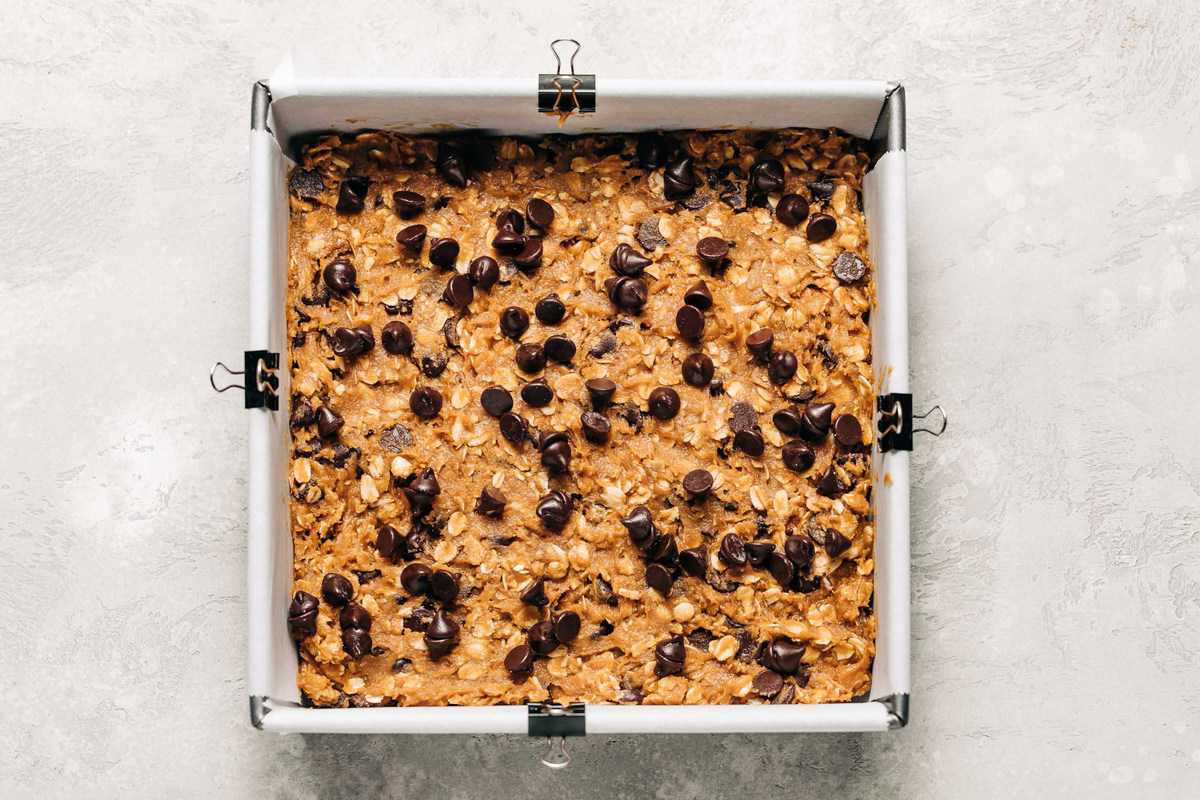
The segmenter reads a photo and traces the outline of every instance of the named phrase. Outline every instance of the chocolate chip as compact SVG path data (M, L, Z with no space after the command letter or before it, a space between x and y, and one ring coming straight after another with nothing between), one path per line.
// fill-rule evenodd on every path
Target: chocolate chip
M566 432L554 432L542 435L540 443L540 463L552 475L560 475L569 471L572 453Z
M353 292L356 288L356 269L351 263L343 259L338 259L325 266L322 274L325 286L334 294L343 295Z
M458 578L450 572L442 570L438 570L433 572L429 579L431 595L438 600L447 605L452 605L458 597L460 590Z
M675 564L678 557L678 546L674 537L666 534L656 533L646 547L645 554L647 560L664 564Z
M501 386L490 386L483 390L480 397L481 406L491 417L499 417L512 409L513 401L511 394Z
M831 403L814 403L807 406L801 418L798 434L803 438L812 442L821 442L830 431L832 416L835 406Z
M411 596L419 596L428 593L430 589L430 577L433 571L423 563L410 563L403 568L400 575L400 583L403 589Z
M549 601L545 593L545 579L540 577L531 581L522 591L520 595L520 599L523 603L537 607L542 607L548 604Z
M659 387L651 391L648 402L649 413L660 421L667 421L672 419L679 413L681 406L681 401L677 392L669 387Z
M804 419L803 414L798 408L792 407L788 407L775 412L772 418L773 423L778 430L785 435L790 436L799 436L804 428Z
M669 595L673 582L673 578L669 569L661 564L653 563L646 568L645 578L646 584L660 594L665 597Z
M339 622L342 628L354 628L362 630L370 630L372 621L370 613L360 604L353 602L349 602L342 609L339 616Z
M746 344L747 348L754 358L761 363L767 363L772 353L774 341L773 331L768 328L763 328L751 333L746 340Z
M818 493L827 497L837 497L846 492L849 487L843 482L838 474L834 465L831 463L827 470L818 481L816 488Z
M412 663L411 659L401 657L394 660L391 669L394 674L410 673Z
M468 276L461 274L455 274L447 283L442 296L442 300L450 305L458 311L466 311L473 298L473 286Z
M347 628L342 631L342 642L344 651L351 659L358 660L372 653L373 647L372 639L368 631L356 628Z
M427 467L419 477L413 480L404 487L403 491L409 503L413 516L419 517L427 513L432 507L437 497L440 493L440 486L432 468Z
M450 270L454 269L460 250L458 242L451 238L440 238L433 241L429 250L429 259L432 264L444 270Z
M838 531L830 530L825 531L824 546L830 557L836 558L846 551L851 546L851 541Z
M824 201L828 201L832 196L836 187L835 181L825 178L811 181L806 185L815 200Z
M576 612L567 610L559 613L553 619L553 633L558 642L565 645L569 644L577 638L581 628L581 618Z
M721 267L728 255L730 248L729 241L716 237L706 237L699 240L696 247L696 254L703 263L711 268L716 269Z
M619 243L610 255L609 266L619 275L634 278L640 277L645 269L653 263L650 259L635 250L628 243Z
M783 190L785 182L784 169L780 161L773 158L769 158L754 164L750 169L749 176L748 188L753 194L764 195L779 192Z
M544 378L540 378L533 381L528 382L521 388L520 393L522 400L527 404L532 407L538 408L547 406L552 402L554 394Z
M439 414L443 404L443 399L440 391L432 387L423 386L414 389L410 396L410 408L415 415L422 419L432 419Z
M353 584L345 577L336 573L327 573L323 579L321 589L323 598L331 605L338 607L344 606L352 600L354 593Z
M707 387L712 380L714 373L714 366L710 357L702 353L692 353L683 360L682 367L682 378L688 385L699 388Z
M836 278L844 284L854 284L865 276L867 269L865 262L856 254L845 250L834 259L832 270Z
M736 449L753 457L761 457L765 449L765 444L763 436L760 430L755 428L742 430L735 433L733 444Z
M594 411L584 411L581 416L581 428L584 438L590 443L599 445L607 442L610 436L611 426L608 420L601 414Z
M407 550L403 536L392 525L383 524L378 527L376 542L376 547L381 557L391 560L399 560L407 556Z
M549 294L538 301L535 307L535 315L542 324L549 325L557 325L564 319L566 312L566 307L557 294Z
M833 422L833 430L834 438L841 447L848 449L857 448L862 445L862 427L857 417L851 414L842 414Z
M621 524L626 528L633 543L641 549L649 544L656 531L651 514L646 506L637 506L626 516L620 519Z
M766 563L767 568L772 575L783 588L790 588L795 575L796 568L793 562L778 552L774 552L768 555Z
M817 590L821 585L821 579L818 577L807 578L797 575L793 585L794 590L804 594L808 594Z
M416 192L404 190L393 192L393 206L398 216L402 219L408 220L417 216L424 210L426 200L424 196Z
M553 222L555 216L553 207L545 200L538 198L533 198L528 201L526 208L526 215L529 222L534 226L544 231L549 229Z
M543 346L546 358L557 363L565 365L570 364L577 351L576 344L568 337L561 334L556 334L547 338Z
M408 325L401 321L392 321L383 327L381 334L381 342L385 351L393 355L407 355L411 353L413 348L413 335Z
M536 514L545 528L557 532L565 528L572 512L573 503L569 496L562 491L554 490L543 496L539 501L536 508Z
M695 469L686 474L682 481L682 485L686 493L693 499L698 499L707 496L711 490L714 482L712 474L706 470L702 469Z
M522 417L513 412L509 411L502 414L500 418L499 424L501 432L506 440L515 445L521 445L527 437L528 433L528 424Z
M648 288L644 281L639 278L621 277L605 281L605 285L609 298L618 308L633 314L639 314L646 304L648 297Z
M336 213L344 215L357 214L363 210L366 197L370 183L368 178L361 176L346 176L342 181L339 188L339 194L336 206Z
M713 298L711 293L705 282L701 280L687 289L684 295L684 301L686 304L702 311L707 310L712 307L713 302Z
M544 369L546 361L545 352L542 345L534 343L520 344L516 350L515 359L516 363L521 370L527 373L535 373Z
M288 618L287 622L289 634L293 640L300 641L315 634L316 632L319 604L317 598L305 591L297 591L294 595L289 607Z
M660 247L664 247L668 244L668 240L662 236L659 226L659 217L650 217L642 222L639 227L635 237L642 248L648 251L652 251Z
M770 670L764 670L754 677L752 682L752 686L754 690L758 695L766 698L776 697L784 687L784 679L777 673Z
M513 256L513 263L526 272L540 266L543 255L543 246L541 238L527 238L526 242L517 254Z
M812 214L809 220L806 229L806 238L811 243L818 243L826 240L833 236L837 229L836 221L832 216L822 213Z
M489 256L480 256L470 262L468 273L468 277L475 286L484 290L488 290L496 284L500 276L499 264Z
M781 385L786 383L797 373L798 363L796 356L791 351L777 351L772 353L767 363L768 377L773 385Z
M667 140L663 136L653 133L639 134L636 147L636 154L639 165L645 169L652 170L662 166L666 163L668 148Z
M426 226L421 224L414 224L401 229L396 236L397 243L413 254L419 253L423 245L427 232Z
M789 227L795 227L804 221L808 215L808 202L801 196L797 194L785 194L777 203L775 211L777 219L783 224Z
M514 681L519 682L526 679L532 674L534 663L534 652L527 644L520 644L511 649L504 659L504 667L511 675Z
M447 141L439 141L436 156L436 168L442 178L452 185L461 188L466 187L469 177L469 167L466 154L459 144Z
M675 319L677 329L685 340L695 343L701 339L705 328L705 318L703 313L694 306L685 304L678 309Z
M726 204L735 213L746 211L748 207L746 198L743 192L739 191L735 188L731 188L721 193L719 197L722 203Z
M701 546L696 547L683 550L679 553L678 560L680 566L685 573L694 577L703 578L707 568L707 551Z
M665 198L669 200L680 200L695 192L697 181L694 171L692 158L686 156L667 166L664 172L663 181Z
M684 670L685 660L685 652L683 636L674 636L657 644L655 652L656 664L656 674L661 677L669 675L682 674Z
M606 378L588 379L585 384L593 410L602 410L610 404L617 388L614 382Z
M741 401L733 403L731 411L730 429L735 432L753 429L758 427L758 416L753 406L748 403Z
M488 484L482 489L474 507L475 513L487 517L498 518L502 515L507 503L506 496L498 489Z
M424 632L424 639L429 656L435 660L451 652L457 644L460 628L457 622L443 610L438 610Z
M514 306L509 306L501 312L499 323L501 332L506 336L515 340L520 338L529 327L529 315L524 309Z
M539 655L547 655L557 648L558 642L554 635L553 623L549 619L533 624L527 634L528 644L533 651Z
M514 256L522 251L526 244L526 238L515 230L509 227L501 227L492 241L493 248L499 252L510 256Z
M592 583L593 595L598 602L603 603L612 607L616 607L620 604L617 597L613 592L611 584L602 576L597 576Z
M601 358L613 352L618 347L618 342L615 336L611 333L606 332L602 334L595 344L590 347L588 353L592 358Z
M737 568L744 567L747 562L747 555L744 542L736 533L730 533L722 538L718 552L718 556L722 562L731 567Z
M318 171L314 170L294 169L289 177L289 192L303 199L313 201L318 200L321 194L325 189L324 183Z
M786 637L777 636L764 648L761 658L762 664L769 669L784 675L795 674L800 668L805 647Z
M784 554L799 570L806 570L811 564L815 555L815 545L812 539L804 534L788 536L784 544Z
M507 208L498 213L496 219L496 225L498 230L510 230L520 234L524 232L525 228L525 221L523 216L519 212L512 208Z
M687 643L696 649L704 653L708 652L709 644L718 638L713 632L706 628L702 627L697 627L688 633L686 637Z
M815 461L815 455L811 448L803 442L798 440L793 440L785 444L782 449L782 460L786 467L795 472L802 473L811 468Z
M365 324L352 327L341 327L335 328L332 338L332 348L335 355L349 359L362 355L373 349L375 343L372 331L369 325Z
M301 428L312 424L317 418L317 413L308 402L305 398L293 396L289 425L293 428Z
M325 439L333 438L337 435L344 425L344 418L336 411L326 405L322 405L317 411L317 429L320 436Z

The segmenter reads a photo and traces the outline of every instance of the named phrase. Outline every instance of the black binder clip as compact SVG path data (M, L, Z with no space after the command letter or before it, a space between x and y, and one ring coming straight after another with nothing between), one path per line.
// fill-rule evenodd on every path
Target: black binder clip
M574 58L582 48L578 41L571 39L556 39L549 45L556 58L556 74L540 74L538 84L538 112L565 115L572 113L594 113L596 109L596 83L594 74L575 74ZM562 66L562 58L556 47L563 43L574 44L574 50L569 57L568 68L569 72L564 73Z

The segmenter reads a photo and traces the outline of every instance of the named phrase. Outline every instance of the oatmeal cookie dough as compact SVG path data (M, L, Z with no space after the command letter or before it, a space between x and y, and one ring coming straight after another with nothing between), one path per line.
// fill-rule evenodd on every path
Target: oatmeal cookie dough
M299 684L306 702L319 706L474 705L547 700L645 704L848 701L868 692L874 649L873 528L869 505L873 399L868 321L874 286L860 192L868 160L863 143L834 129L518 138L438 138L374 133L323 137L307 147L292 174L287 317L291 376L291 525L295 550L294 594L288 624L300 654Z

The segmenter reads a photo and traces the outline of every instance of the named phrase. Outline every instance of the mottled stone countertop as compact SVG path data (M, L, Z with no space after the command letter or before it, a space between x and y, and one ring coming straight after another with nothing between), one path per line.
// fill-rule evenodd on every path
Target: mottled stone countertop
M0 797L33 797L704 797L1151 797L1200 795L1200 436L1197 425L1200 329L1200 10L1189 0L1044 2L661 3L336 2L318 17L294 3L101 2L0 3L0 260L5 377L0 384L0 688ZM280 737L254 732L247 722L245 676L245 411L207 388L207 367L245 345L249 86L292 45L356 62L381 59L414 76L531 75L546 68L546 41L567 34L585 42L579 66L607 77L874 77L905 80L909 106L912 382L919 401L940 401L952 419L947 436L920 442L913 461L914 712L908 729L887 735L594 737L571 744L576 763L560 774L536 765L544 744L522 738Z

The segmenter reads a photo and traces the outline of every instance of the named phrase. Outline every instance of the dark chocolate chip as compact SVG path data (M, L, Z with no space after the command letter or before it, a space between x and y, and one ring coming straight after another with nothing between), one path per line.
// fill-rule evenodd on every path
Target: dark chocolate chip
M407 556L407 549L404 538L395 527L387 524L381 524L377 530L376 547L381 557L391 560L401 560Z
M469 166L467 156L462 147L458 143L447 141L439 141L436 156L436 167L439 174L442 178L452 185L461 188L466 187L469 176Z
M450 270L454 269L460 250L458 242L451 238L434 239L430 247L428 256L431 263L444 270Z
M787 194L780 198L775 210L777 219L783 224L789 227L794 227L802 223L808 217L808 202L801 196L797 194Z
M790 587L794 578L796 570L795 564L785 556L777 552L774 552L768 555L766 564L767 568L780 585L786 589Z
M807 578L798 574L793 585L794 590L804 594L808 594L817 590L821 585L821 579L818 577Z
M526 343L518 346L516 350L515 359L517 366L526 373L535 373L544 369L546 361L544 348L541 344L533 343Z
M680 412L681 402L678 392L670 387L659 387L651 391L648 401L649 413L660 421L667 421L672 419Z
M572 499L562 491L554 490L543 496L539 501L536 508L536 513L543 526L552 531L558 532L565 528L569 520L573 507Z
M778 673L786 675L795 674L800 668L805 647L786 637L777 636L764 648L761 658L763 666Z
M367 323L352 327L335 327L332 338L332 348L335 355L348 359L357 357L366 353L373 349L375 342L371 328Z
M545 578L539 577L530 582L522 591L520 595L520 599L523 603L537 607L542 607L548 604L549 601L545 593Z
M572 454L571 448L565 432L557 432L550 434L543 434L540 446L540 463L552 475L560 475L569 471Z
M557 648L558 642L554 635L553 623L547 619L532 625L527 634L528 644L533 651L539 655L547 655Z
M423 245L427 232L426 226L421 224L414 224L401 229L396 236L397 243L413 254L419 253Z
M443 301L447 303L460 312L467 309L473 298L473 286L468 276L456 273L447 283L442 296Z
M471 261L469 266L468 277L475 286L483 290L488 290L496 284L500 276L500 272L498 262L489 256L480 256Z
M655 673L660 676L683 674L685 663L685 650L683 636L675 636L658 643L655 652L656 664Z
M343 607L339 616L339 622L342 628L354 628L362 630L370 630L372 621L371 616L365 607L355 602L350 602Z
M533 198L528 201L526 208L526 217L531 224L544 231L549 229L553 222L555 216L553 207L546 201L540 198Z
M683 360L682 367L682 378L688 385L699 388L707 387L712 380L714 373L714 366L710 357L702 353L692 353Z
M786 384L796 373L798 368L798 362L795 354L789 351L776 351L771 354L767 367L769 380L776 385Z
M639 165L645 169L652 170L662 166L666 163L668 148L667 140L661 135L654 133L645 133L638 136L636 151L636 155Z
M420 369L422 374L427 378L434 379L440 376L444 371L448 363L448 357L442 353L435 353L422 356L420 360Z
M372 639L368 631L356 628L345 628L342 632L342 642L345 653L351 658L357 660L371 654L373 647Z
M322 274L325 286L334 294L343 295L353 292L356 288L356 269L351 263L343 259L338 259L325 266Z
M522 400L530 406L537 408L544 407L550 404L554 397L553 392L544 378L540 378L527 383L521 388L520 392Z
M321 590L323 599L331 605L338 607L344 606L352 600L354 593L354 588L349 579L337 573L327 573L323 578Z
M601 414L594 411L584 411L581 416L581 428L584 438L590 443L599 445L605 443L609 440L611 429L611 423Z
M512 409L513 401L511 394L501 386L490 386L483 390L480 397L481 406L491 417L499 417Z
M543 252L543 246L541 238L527 238L526 242L517 254L513 256L513 262L516 266L524 271L528 271L538 267L541 263Z
M438 610L428 625L424 633L424 639L429 656L435 660L451 652L457 644L460 628L459 624L443 610Z
M756 428L752 428L739 431L735 433L733 443L736 449L753 457L761 457L765 449L765 443L761 431Z
M694 192L697 185L697 179L694 172L692 158L686 156L667 166L664 172L663 181L665 198L669 200L681 200Z
M711 491L714 482L712 474L706 470L702 469L695 469L686 474L682 481L682 485L685 491L691 498L696 499L704 497Z
M769 158L754 164L750 169L749 176L748 188L752 193L762 195L780 192L784 189L785 178L783 166L779 160L773 158Z
M846 251L838 255L833 262L832 270L836 278L844 284L852 284L857 282L865 276L867 269L865 262L856 254L852 252Z
M773 423L778 430L785 435L790 436L795 436L800 435L804 427L804 417L802 412L796 407L787 407L774 413L772 419Z
M820 201L828 201L832 196L836 187L835 181L825 178L820 179L808 182L807 186L814 199Z
M513 231L519 234L524 232L525 228L525 219L519 212L512 208L507 208L498 213L496 219L497 230L508 230Z
M786 467L795 472L800 473L805 472L812 467L815 461L815 455L811 448L803 442L798 440L793 440L785 444L782 449L782 460Z
M564 319L566 312L566 307L558 295L552 293L539 300L535 306L535 315L540 322L547 325L557 325Z
M577 638L581 628L581 618L576 612L567 610L559 613L553 618L553 633L556 640L564 645L568 645Z
M407 355L412 352L414 340L413 335L408 325L401 321L391 321L384 326L381 332L381 341L384 350L393 355Z
M501 332L506 336L515 340L520 338L528 328L530 322L528 313L524 309L514 306L509 306L501 312L499 323Z
M293 170L289 177L289 191L300 198L313 201L318 200L325 187L320 174L317 170L306 170L297 168Z
M705 326L705 318L703 312L694 306L685 304L678 309L675 319L676 326L682 337L689 342L698 342L702 338Z
M394 660L391 670L395 674L407 673L411 671L412 660L407 658L402 657Z
M289 608L287 625L291 638L300 641L315 634L316 630L319 604L317 598L305 591L297 591L294 595Z
M617 597L613 592L611 584L602 576L597 576L592 583L593 595L598 602L603 603L612 607L616 607L620 604Z
M600 411L607 407L612 401L617 387L614 382L606 378L598 378L585 381L585 387L588 392L590 401L594 410Z
M563 334L556 334L547 338L543 346L546 358L557 363L566 365L570 363L576 354L577 350L576 346L572 340Z
M524 418L513 412L509 411L502 414L500 418L499 424L501 432L505 439L511 443L518 446L524 443L528 435L528 424Z
M650 259L638 252L630 245L626 243L619 243L610 255L609 265L618 275L635 278L641 276L644 270L653 263Z
M647 546L645 553L647 560L664 564L675 564L678 557L678 546L674 537L666 534L656 533Z
M534 652L527 644L520 644L511 649L504 659L504 665L514 681L519 682L528 678L532 673L534 665Z
M806 570L811 564L815 554L815 545L812 539L804 533L787 537L784 544L784 554L799 570Z
M732 405L731 410L730 429L734 432L758 428L758 416L753 406L748 403L739 400Z
M430 577L433 571L423 563L409 563L402 569L400 576L400 585L410 596L424 595L430 591Z
M669 595L673 582L673 578L670 570L661 564L657 563L652 563L646 568L645 578L646 584L660 594L665 597Z
M773 331L768 328L763 328L751 333L746 340L746 344L747 348L754 358L761 363L767 363L772 353L774 341Z
M322 405L317 411L317 429L320 436L325 439L333 438L337 435L344 425L344 418L336 411L326 405Z
M406 485L403 490L406 497L409 502L413 516L422 516L430 510L440 492L440 486L432 468L427 467L421 475Z
M648 288L644 281L639 278L621 277L605 281L605 287L612 302L619 308L633 314L639 314L644 307L648 298Z
M443 399L440 391L432 387L423 386L414 389L410 396L410 408L415 415L422 419L432 419L439 414L443 404Z
M837 227L836 221L832 216L822 213L812 214L809 220L806 229L806 237L809 242L814 243L818 243L826 240L830 238L835 234Z
M500 227L492 241L493 248L499 252L510 256L514 256L522 251L526 244L526 238L511 227Z
M744 541L736 533L730 533L722 538L718 552L719 559L728 566L737 568L744 567L747 562L747 555Z
M652 251L660 247L664 247L668 244L668 240L661 234L658 217L650 217L642 222L639 227L635 237L642 248L648 251Z
M801 437L812 442L821 442L830 431L832 416L835 406L831 403L812 403L807 406L802 416L798 432Z
M460 589L458 578L450 572L442 570L438 570L433 572L429 579L430 593L436 599L447 605L452 605L459 595Z
M651 515L647 507L643 506L637 506L626 516L620 519L621 524L626 528L633 543L639 548L643 548L649 544L656 531Z
M301 428L310 425L316 421L317 417L316 411L304 397L293 397L291 409L289 425L293 428Z
M679 564L683 571L689 575L699 578L703 577L707 568L707 551L701 546L680 551L678 559Z
M828 497L837 497L846 492L850 488L841 479L837 472L834 464L830 464L827 470L818 481L816 487L819 494Z
M724 262L728 255L730 248L729 241L716 237L706 237L699 240L696 247L696 254L703 263L711 268L719 268Z
M503 514L507 501L506 496L498 489L488 484L481 491L474 508L476 513L486 517L497 518Z
M744 545L747 562L753 566L760 567L765 565L769 557L775 550L774 544L767 542L751 542Z
M685 208L693 211L702 209L712 202L712 195L706 193L702 194L697 193L689 196L679 202Z
M393 192L393 206L400 219L410 220L424 211L426 200L424 196L416 192L404 190Z
M336 213L345 215L356 214L363 210L366 197L371 182L368 178L361 176L348 176L343 178L339 188L339 194L336 206Z
M700 280L685 291L684 300L686 304L702 311L707 310L712 307L713 302L713 298L711 293L705 282Z
M710 643L718 638L711 630L703 627L697 627L687 634L686 639L688 644L694 648L707 654Z
M767 698L776 697L784 687L784 681L781 675L771 670L764 670L754 677L752 684L753 689L758 695Z
M836 442L842 447L848 449L856 448L862 445L862 427L857 417L851 414L842 414L833 422L833 432Z

